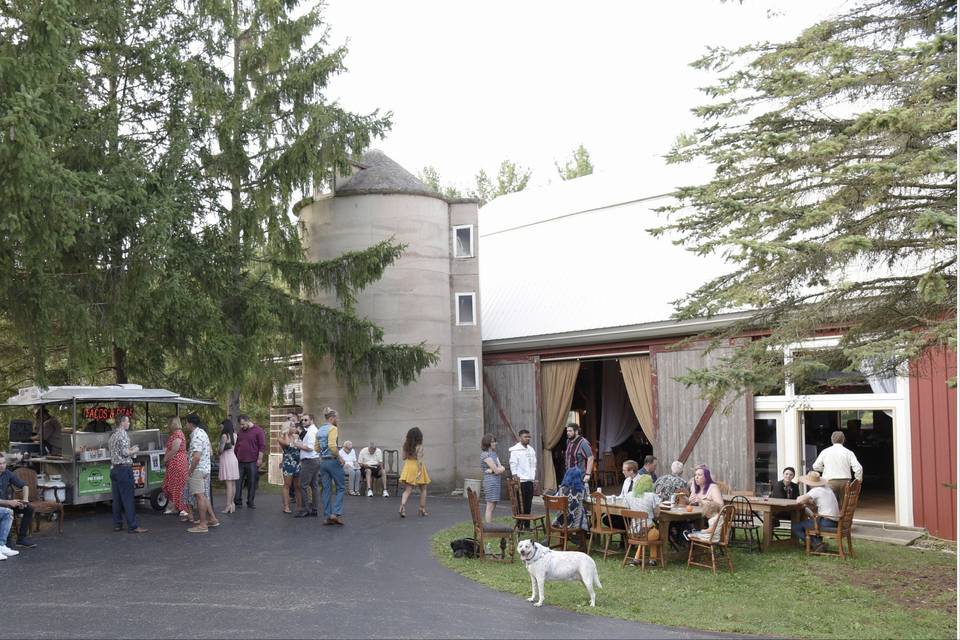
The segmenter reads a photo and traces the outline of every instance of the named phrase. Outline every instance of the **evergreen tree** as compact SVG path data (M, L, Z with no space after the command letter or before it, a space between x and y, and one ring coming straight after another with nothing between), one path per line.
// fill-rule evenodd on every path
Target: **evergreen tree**
M678 303L679 318L710 316L725 311L754 309L753 317L723 333L721 339L755 327L768 332L716 368L691 372L684 380L701 386L714 398L748 389L782 388L777 380L811 381L840 366L851 372L867 360L875 371L892 370L932 347L956 345L956 3L942 0L899 0L859 4L847 13L812 26L791 42L754 44L734 51L714 48L693 66L723 72L723 78L705 90L714 102L694 110L705 122L695 135L683 137L669 158L673 163L703 157L717 169L709 183L680 189L678 205L665 208L678 216L657 232L677 231L686 247L701 254L719 252L732 264L732 272L713 279ZM843 330L839 347L795 354L794 361L784 364L780 349L825 329Z
M592 174L594 169L590 159L589 153L582 143L573 151L571 159L562 166L558 163L554 163L560 177L563 181Z

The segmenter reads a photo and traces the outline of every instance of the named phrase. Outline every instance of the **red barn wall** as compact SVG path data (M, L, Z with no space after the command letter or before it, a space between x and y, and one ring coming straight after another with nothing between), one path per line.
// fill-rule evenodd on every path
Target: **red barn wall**
M946 349L937 349L931 351L912 365L910 379L910 404L912 449L914 525L926 528L934 536L953 540L957 538L956 523L957 515L956 462L957 404L957 389L948 387L947 380L957 375L956 352Z

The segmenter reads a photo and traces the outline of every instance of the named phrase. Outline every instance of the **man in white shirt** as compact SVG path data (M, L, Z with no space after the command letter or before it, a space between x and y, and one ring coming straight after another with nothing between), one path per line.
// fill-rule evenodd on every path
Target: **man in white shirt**
M863 469L855 454L844 446L845 436L843 432L838 430L833 432L831 436L832 446L823 450L812 465L812 469L818 472L835 494L838 504L842 503L846 487L852 479L851 474L858 480L863 481Z
M359 496L360 476L357 454L353 447L352 441L346 440L340 450L339 454L348 483L350 495Z
M817 471L812 471L798 479L801 483L810 487L807 493L798 497L797 503L812 506L816 513L821 530L835 530L840 516L839 505L833 491L827 487L827 483ZM792 534L801 541L805 540L806 531L814 528L814 521L812 517L805 520L792 524ZM815 546L813 551L820 551L823 547L822 537L812 537L811 541Z
M382 450L376 447L374 442L370 442L369 447L360 451L358 458L361 472L366 479L367 487L367 497L373 497L373 480L377 478L382 478L382 497L390 497L386 487L386 478L382 475L383 463L383 454Z
M532 510L532 502L534 491L534 484L536 476L537 462L535 447L530 446L531 436L529 430L522 429L518 432L519 442L509 449L509 464L512 476L517 479L521 492L521 509L523 514L530 514ZM527 521L520 521L519 526L523 529L529 529L531 524Z
M293 516L298 518L309 517L318 517L319 497L319 479L320 463L319 454L316 450L316 445L318 429L314 422L313 414L304 414L307 425L301 440L294 444L301 450L300 461L301 466L300 479L300 486L302 510ZM308 507L307 496L307 490L309 486L311 493L311 500Z
M633 460L626 460L622 466L622 472L625 479L618 497L626 497L632 494L636 478L639 472L639 466L637 462Z

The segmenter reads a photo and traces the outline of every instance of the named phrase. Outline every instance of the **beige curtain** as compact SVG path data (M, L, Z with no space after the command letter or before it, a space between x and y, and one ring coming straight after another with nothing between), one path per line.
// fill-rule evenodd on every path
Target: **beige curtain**
M657 451L653 413L652 386L652 377L650 355L640 356L620 359L620 367L631 404L645 436Z
M580 366L579 361L545 362L541 368L541 405L544 431L543 438L543 463L544 473L542 489L553 489L557 488L556 472L553 462L551 450L558 444L563 437L567 416L572 404L572 398Z

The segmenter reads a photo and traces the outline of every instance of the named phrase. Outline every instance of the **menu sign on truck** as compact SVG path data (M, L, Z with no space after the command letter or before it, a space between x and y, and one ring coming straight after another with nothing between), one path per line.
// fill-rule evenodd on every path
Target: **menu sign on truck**
M111 493L110 468L109 463L102 463L98 464L87 464L81 465L78 475L78 495L86 495L106 493Z

